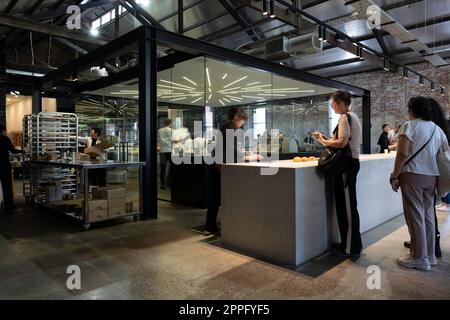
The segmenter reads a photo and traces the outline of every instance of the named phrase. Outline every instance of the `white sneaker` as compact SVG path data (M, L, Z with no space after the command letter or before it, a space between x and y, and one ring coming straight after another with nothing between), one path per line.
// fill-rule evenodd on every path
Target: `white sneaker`
M430 271L431 269L430 265L428 258L416 259L411 258L408 254L408 256L397 258L397 263L402 266L410 268L414 268L421 271Z
M438 211L443 212L450 212L450 207L449 205L445 205L437 209Z
M428 257L428 259L430 266L436 266L438 264L436 256L431 256L433 257Z

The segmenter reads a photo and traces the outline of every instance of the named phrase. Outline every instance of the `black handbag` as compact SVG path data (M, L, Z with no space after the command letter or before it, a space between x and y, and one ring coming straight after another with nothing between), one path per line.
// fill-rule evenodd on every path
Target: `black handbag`
M343 174L347 172L348 166L347 158L351 155L351 150L348 142L345 147L341 148L337 148L327 147L325 151L321 154L318 163L318 168L323 172L327 174L334 174L338 175ZM333 131L333 133L337 139L338 137L338 131L339 123ZM351 128L351 117L347 112L346 114L347 118Z

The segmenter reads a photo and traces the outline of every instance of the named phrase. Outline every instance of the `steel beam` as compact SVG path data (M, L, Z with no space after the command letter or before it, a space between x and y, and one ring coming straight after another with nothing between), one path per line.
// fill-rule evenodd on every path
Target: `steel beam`
M6 125L6 47L5 42L6 44L6 37L1 35L0 40L0 125Z
M157 46L155 29L144 25L142 32L142 36L139 42L139 67L140 71L139 78L139 155L140 161L145 162L141 184L141 210L143 219L157 218L158 214L157 198L158 194L157 183L157 85Z
M0 13L0 25L16 28L49 35L73 40L96 45L103 45L107 43L107 41L103 39L93 37L86 33L80 31L74 30L68 30L67 28L34 21L27 18Z

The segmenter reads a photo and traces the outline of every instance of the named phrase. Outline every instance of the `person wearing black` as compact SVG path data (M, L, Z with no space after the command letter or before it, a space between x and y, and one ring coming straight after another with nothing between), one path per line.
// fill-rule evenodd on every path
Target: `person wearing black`
M104 187L106 184L106 176L107 174L106 169L91 169L89 172L89 181L90 185ZM78 140L86 145L86 148L90 148L95 146L101 143L100 134L101 136L101 131L98 127L94 127L90 129L90 136L86 138L87 137L78 137Z
M13 197L12 172L11 164L9 160L9 153L17 154L23 151L18 150L13 146L11 141L6 135L6 128L2 125L0 125L0 178L2 185L3 192L4 204L6 210L14 209L15 205Z
M245 161L254 161L264 159L261 155L246 156L242 151L244 144L244 138L243 131L241 130L248 118L248 117L243 108L239 107L231 107L228 113L228 122L220 129L221 135L222 147L219 143L215 148L222 148L223 153L222 156L222 163L235 163ZM217 225L217 217L219 209L221 196L221 179L220 164L217 163L207 166L207 183L209 192L206 224L204 228L206 232L213 234L217 234L220 230ZM233 143L227 143L227 131L231 130L236 136Z
M334 195L337 219L340 233L341 242L333 246L332 254L341 257L354 257L359 256L362 250L362 243L360 231L360 220L357 205L357 200L356 187L357 177L360 167L359 157L360 151L361 124L356 114L350 111L351 99L351 94L346 91L336 91L331 97L332 106L335 113L340 115L339 122L334 131L331 139L326 140L322 134L317 141L327 147L346 150L347 169L345 173L336 173L333 175L334 185Z
M388 136L390 129L388 124L383 124L382 129L383 131L380 136L377 144L380 146L380 152L378 153L384 153L384 150L389 150L389 144L390 142Z

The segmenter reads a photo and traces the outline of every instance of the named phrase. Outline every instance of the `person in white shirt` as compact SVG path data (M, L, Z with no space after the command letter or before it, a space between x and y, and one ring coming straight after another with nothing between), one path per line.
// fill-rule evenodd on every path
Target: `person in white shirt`
M171 119L166 119L164 127L159 129L157 135L159 151L160 159L160 188L165 190L166 186L166 180L170 181L170 166L172 147L172 141L173 143L172 136L173 136L172 123ZM169 169L167 175L166 172L167 164L169 161Z
M338 125L334 131L331 139L325 140L323 135L320 136L318 141L327 147L339 149L347 148L347 171L343 174L337 172L334 176L335 201L337 218L341 239L341 243L335 244L332 253L335 255L343 257L351 257L360 255L362 248L362 243L360 231L360 220L357 205L356 185L357 177L360 167L359 159L361 139L361 125L357 115L350 111L351 99L351 94L346 91L336 91L331 97L332 105L334 112L341 115L339 121Z
M447 138L443 130L433 123L433 113L428 99L420 96L411 98L408 104L408 110L409 120L400 128L398 148L393 172L390 180L392 188L395 192L401 191L405 218L411 238L410 252L407 256L396 259L398 264L409 268L413 268L423 271L429 271L431 266L438 265L435 253L435 229L434 200L437 178L439 174L437 159L438 153L447 151L449 147Z
M101 143L101 141L99 137L101 134L101 130L98 128L95 127L90 129L90 136L88 137L78 137L78 140L82 143L86 145L86 148L89 148Z

